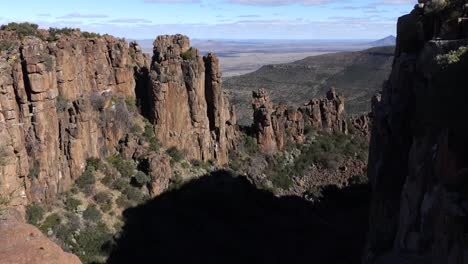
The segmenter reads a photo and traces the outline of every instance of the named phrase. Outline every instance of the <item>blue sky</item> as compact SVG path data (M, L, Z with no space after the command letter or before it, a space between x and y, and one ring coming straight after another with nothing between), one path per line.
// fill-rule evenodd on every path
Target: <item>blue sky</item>
M2 6L0 13L0 24L12 21L27 21L34 22L45 28L52 27L78 27L83 30L101 33L107 33L121 37L140 39L151 39L160 34L183 33L193 38L212 39L377 39L395 33L396 21L398 17L410 11L416 0L65 0L16 0Z

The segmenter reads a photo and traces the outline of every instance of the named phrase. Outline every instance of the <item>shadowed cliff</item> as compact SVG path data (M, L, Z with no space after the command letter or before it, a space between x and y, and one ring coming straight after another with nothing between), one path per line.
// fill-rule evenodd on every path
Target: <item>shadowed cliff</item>
M288 263L359 263L367 226L368 196L367 186L357 186L339 191L327 190L323 200L315 205L300 198L287 197L279 198L266 191L259 190L244 177L235 177L226 172L220 171L190 182L178 189L164 193L146 204L124 211L125 223L122 235L117 241L117 245L109 258L108 263Z

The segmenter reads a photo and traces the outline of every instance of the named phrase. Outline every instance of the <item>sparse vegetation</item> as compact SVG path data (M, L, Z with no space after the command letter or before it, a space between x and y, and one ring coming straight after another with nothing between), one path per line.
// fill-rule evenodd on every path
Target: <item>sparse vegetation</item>
M453 50L447 53L448 54L438 55L436 56L436 60L439 65L446 66L452 64L458 63L463 55L465 55L468 51L468 46L462 46L457 49L458 50Z
M36 204L32 203L34 204L29 204L26 208L26 219L29 224L35 225L37 226L40 221L44 218L45 211L44 210L40 205Z
M90 205L83 213L83 217L84 219L92 222L96 222L101 220L102 216L102 215L95 205Z
M15 31L19 38L23 38L27 36L38 36L38 30L39 26L36 24L26 22L20 23L13 22L6 25L2 25L0 28L2 30L11 31Z
M53 27L49 28L49 37L46 39L49 41L54 41L58 40L61 35L63 35L70 36L75 30L76 29L66 27L62 28L51 28Z
M97 33L84 31L85 32L81 32L81 36L84 38L97 38L101 37L101 35Z
M55 233L55 229L60 225L62 220L61 219L60 215L56 213L53 213L46 217L46 218L42 224L40 225L40 229L43 233L47 234L50 230L51 231Z
M183 152L177 149L177 147L173 146L175 147L171 147L165 151L171 157L174 162L179 162L183 160L185 156Z
M15 46L15 42L8 40L0 40L0 51L7 51L14 47Z
M57 96L56 99L56 109L58 113L65 112L67 110L68 106L68 101L65 97L61 96Z
M183 60L191 60L193 59L193 55L192 48L190 48L190 49L182 53L181 56Z

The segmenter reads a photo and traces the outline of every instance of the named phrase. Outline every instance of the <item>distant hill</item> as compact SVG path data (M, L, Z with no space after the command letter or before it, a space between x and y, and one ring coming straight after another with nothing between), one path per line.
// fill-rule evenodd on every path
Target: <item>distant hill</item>
M382 83L387 79L391 69L393 59L394 47L379 47L357 52L347 52L333 53L309 57L292 63L284 64L267 65L252 73L224 79L223 88L228 92L232 103L236 106L240 124L247 125L251 123L252 115L251 104L251 92L259 88L267 89L273 101L277 103L281 102L298 106L315 97L323 96L330 87L335 86L337 91L346 97L346 111L351 114L361 114L370 110L370 99L377 91L381 90Z
M389 36L379 40L377 40L368 44L371 46L374 47L391 46L397 45L396 44L396 37L392 35Z

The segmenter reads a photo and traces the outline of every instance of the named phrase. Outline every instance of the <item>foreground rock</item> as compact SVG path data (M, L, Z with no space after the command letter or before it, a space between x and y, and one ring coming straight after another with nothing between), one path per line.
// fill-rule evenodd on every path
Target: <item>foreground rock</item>
M420 5L408 15L401 17L398 22L398 33L396 57L390 78L383 89L381 98L375 98L373 106L374 125L371 140L368 174L373 190L373 195L370 214L370 228L367 247L364 258L364 263L443 263L460 264L468 262L467 230L468 214L467 180L468 176L468 139L466 119L468 112L466 101L468 94L466 87L468 80L466 73L468 66L466 17L460 17L463 12L464 1L450 1L450 6L444 1L421 1ZM439 9L433 7L436 3L440 4ZM448 17L449 13L457 17Z
M77 256L64 252L61 248L46 237L35 227L25 223L22 214L15 210L8 210L0 214L0 263L11 264L81 264L81 262Z

